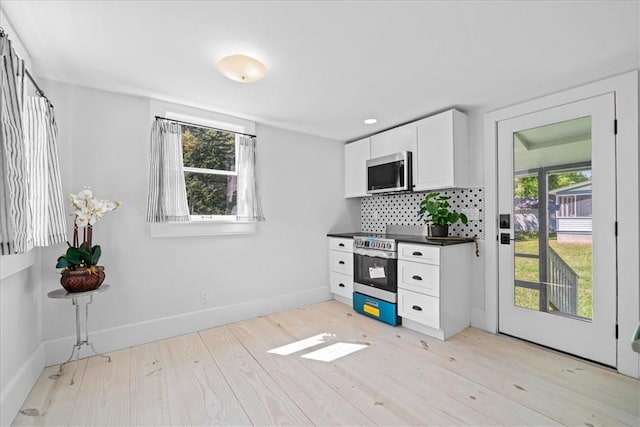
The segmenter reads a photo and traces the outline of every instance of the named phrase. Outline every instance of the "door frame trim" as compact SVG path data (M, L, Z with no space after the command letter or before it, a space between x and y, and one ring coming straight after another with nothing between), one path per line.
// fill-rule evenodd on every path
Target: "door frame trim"
M485 260L485 330L496 333L498 329L498 237L497 219L498 215L497 138L497 126L500 121L611 92L615 94L615 106L618 129L616 137L616 177L618 185L618 226L620 230L617 243L618 253L618 300L617 304L619 337L617 344L617 371L635 378L640 378L640 354L633 352L630 341L640 318L640 290L638 284L640 273L640 189L638 136L639 132L638 113L638 69L623 74L486 113L484 117L484 150L486 235Z

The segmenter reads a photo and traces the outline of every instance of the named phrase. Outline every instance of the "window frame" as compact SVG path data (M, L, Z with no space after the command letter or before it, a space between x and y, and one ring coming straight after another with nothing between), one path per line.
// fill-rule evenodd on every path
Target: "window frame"
M248 221L238 221L235 215L190 216L191 221L183 222L151 223L147 224L149 236L156 238L215 236L225 236L253 234L257 233L257 223ZM157 115L172 120L181 121L208 128L214 128L235 133L256 134L255 122L241 118L202 109L154 99L149 99L149 120L152 125ZM237 136L236 138L236 174L237 172Z
M200 127L206 129L211 129L215 131L234 133L234 170L232 171L214 169L191 167L184 165L184 159L183 162L183 172L196 173L223 176L236 176L236 181L238 174L238 132L217 127L207 126L192 122L188 122L193 124L192 126L186 125L182 125L189 127ZM190 214L190 221L207 222L205 221L220 222L229 222L234 223L238 222L235 215L194 215Z

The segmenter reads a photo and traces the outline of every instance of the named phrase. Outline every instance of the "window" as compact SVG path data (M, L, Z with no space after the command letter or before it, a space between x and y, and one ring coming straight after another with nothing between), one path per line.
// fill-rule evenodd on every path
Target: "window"
M237 185L238 181L237 166L237 139L235 133L198 126L182 125L182 142L184 170L188 207L192 220L226 219L235 220L237 209Z
M558 202L560 205L560 217L592 217L592 197L589 193L585 195L568 195L558 196Z
M256 233L256 223L264 220L259 194L259 174L257 166L257 139L255 135L255 123L242 119L214 112L205 112L188 107L152 100L150 109L152 119L150 169L147 215L148 229L152 237L181 237L247 234Z

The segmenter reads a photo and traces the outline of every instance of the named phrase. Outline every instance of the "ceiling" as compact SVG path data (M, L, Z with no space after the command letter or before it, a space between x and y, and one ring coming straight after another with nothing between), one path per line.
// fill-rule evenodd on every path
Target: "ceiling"
M591 162L592 145L591 132L591 117L587 116L520 131L514 133L514 171L529 171L544 167L568 165L587 162Z
M3 0L1 6L31 55L35 74L40 78L173 101L232 114L282 128L348 141L453 106L466 110L503 106L639 67L639 1L263 1L45 1ZM227 79L217 72L217 60L232 53L251 54L266 64L268 77L256 84L241 84ZM377 117L377 125L364 125L363 119Z

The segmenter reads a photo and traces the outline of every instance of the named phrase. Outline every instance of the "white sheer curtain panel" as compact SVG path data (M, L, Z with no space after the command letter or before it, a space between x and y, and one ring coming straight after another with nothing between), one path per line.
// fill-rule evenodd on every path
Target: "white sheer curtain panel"
M66 229L66 224L57 145L57 127L53 113L53 107L44 97L26 97L23 110L23 122L24 140L29 190L29 202L31 213L31 229L34 246L47 246L65 241Z
M19 95L23 72L20 66L20 61L7 36L3 33L0 38L0 139L0 254L5 255L28 252L33 246L30 229L30 214L25 149L24 144L21 105Z
M153 125L151 137L151 154L147 216L147 222L153 223L166 222L184 222L189 221L190 217L187 201L183 164L183 156L181 138L182 129L179 124L157 118Z
M256 152L256 138L251 136L241 135L236 135L238 146L238 170L237 193L237 221L249 222L264 221L265 219L263 214L259 189L259 174L257 157Z

